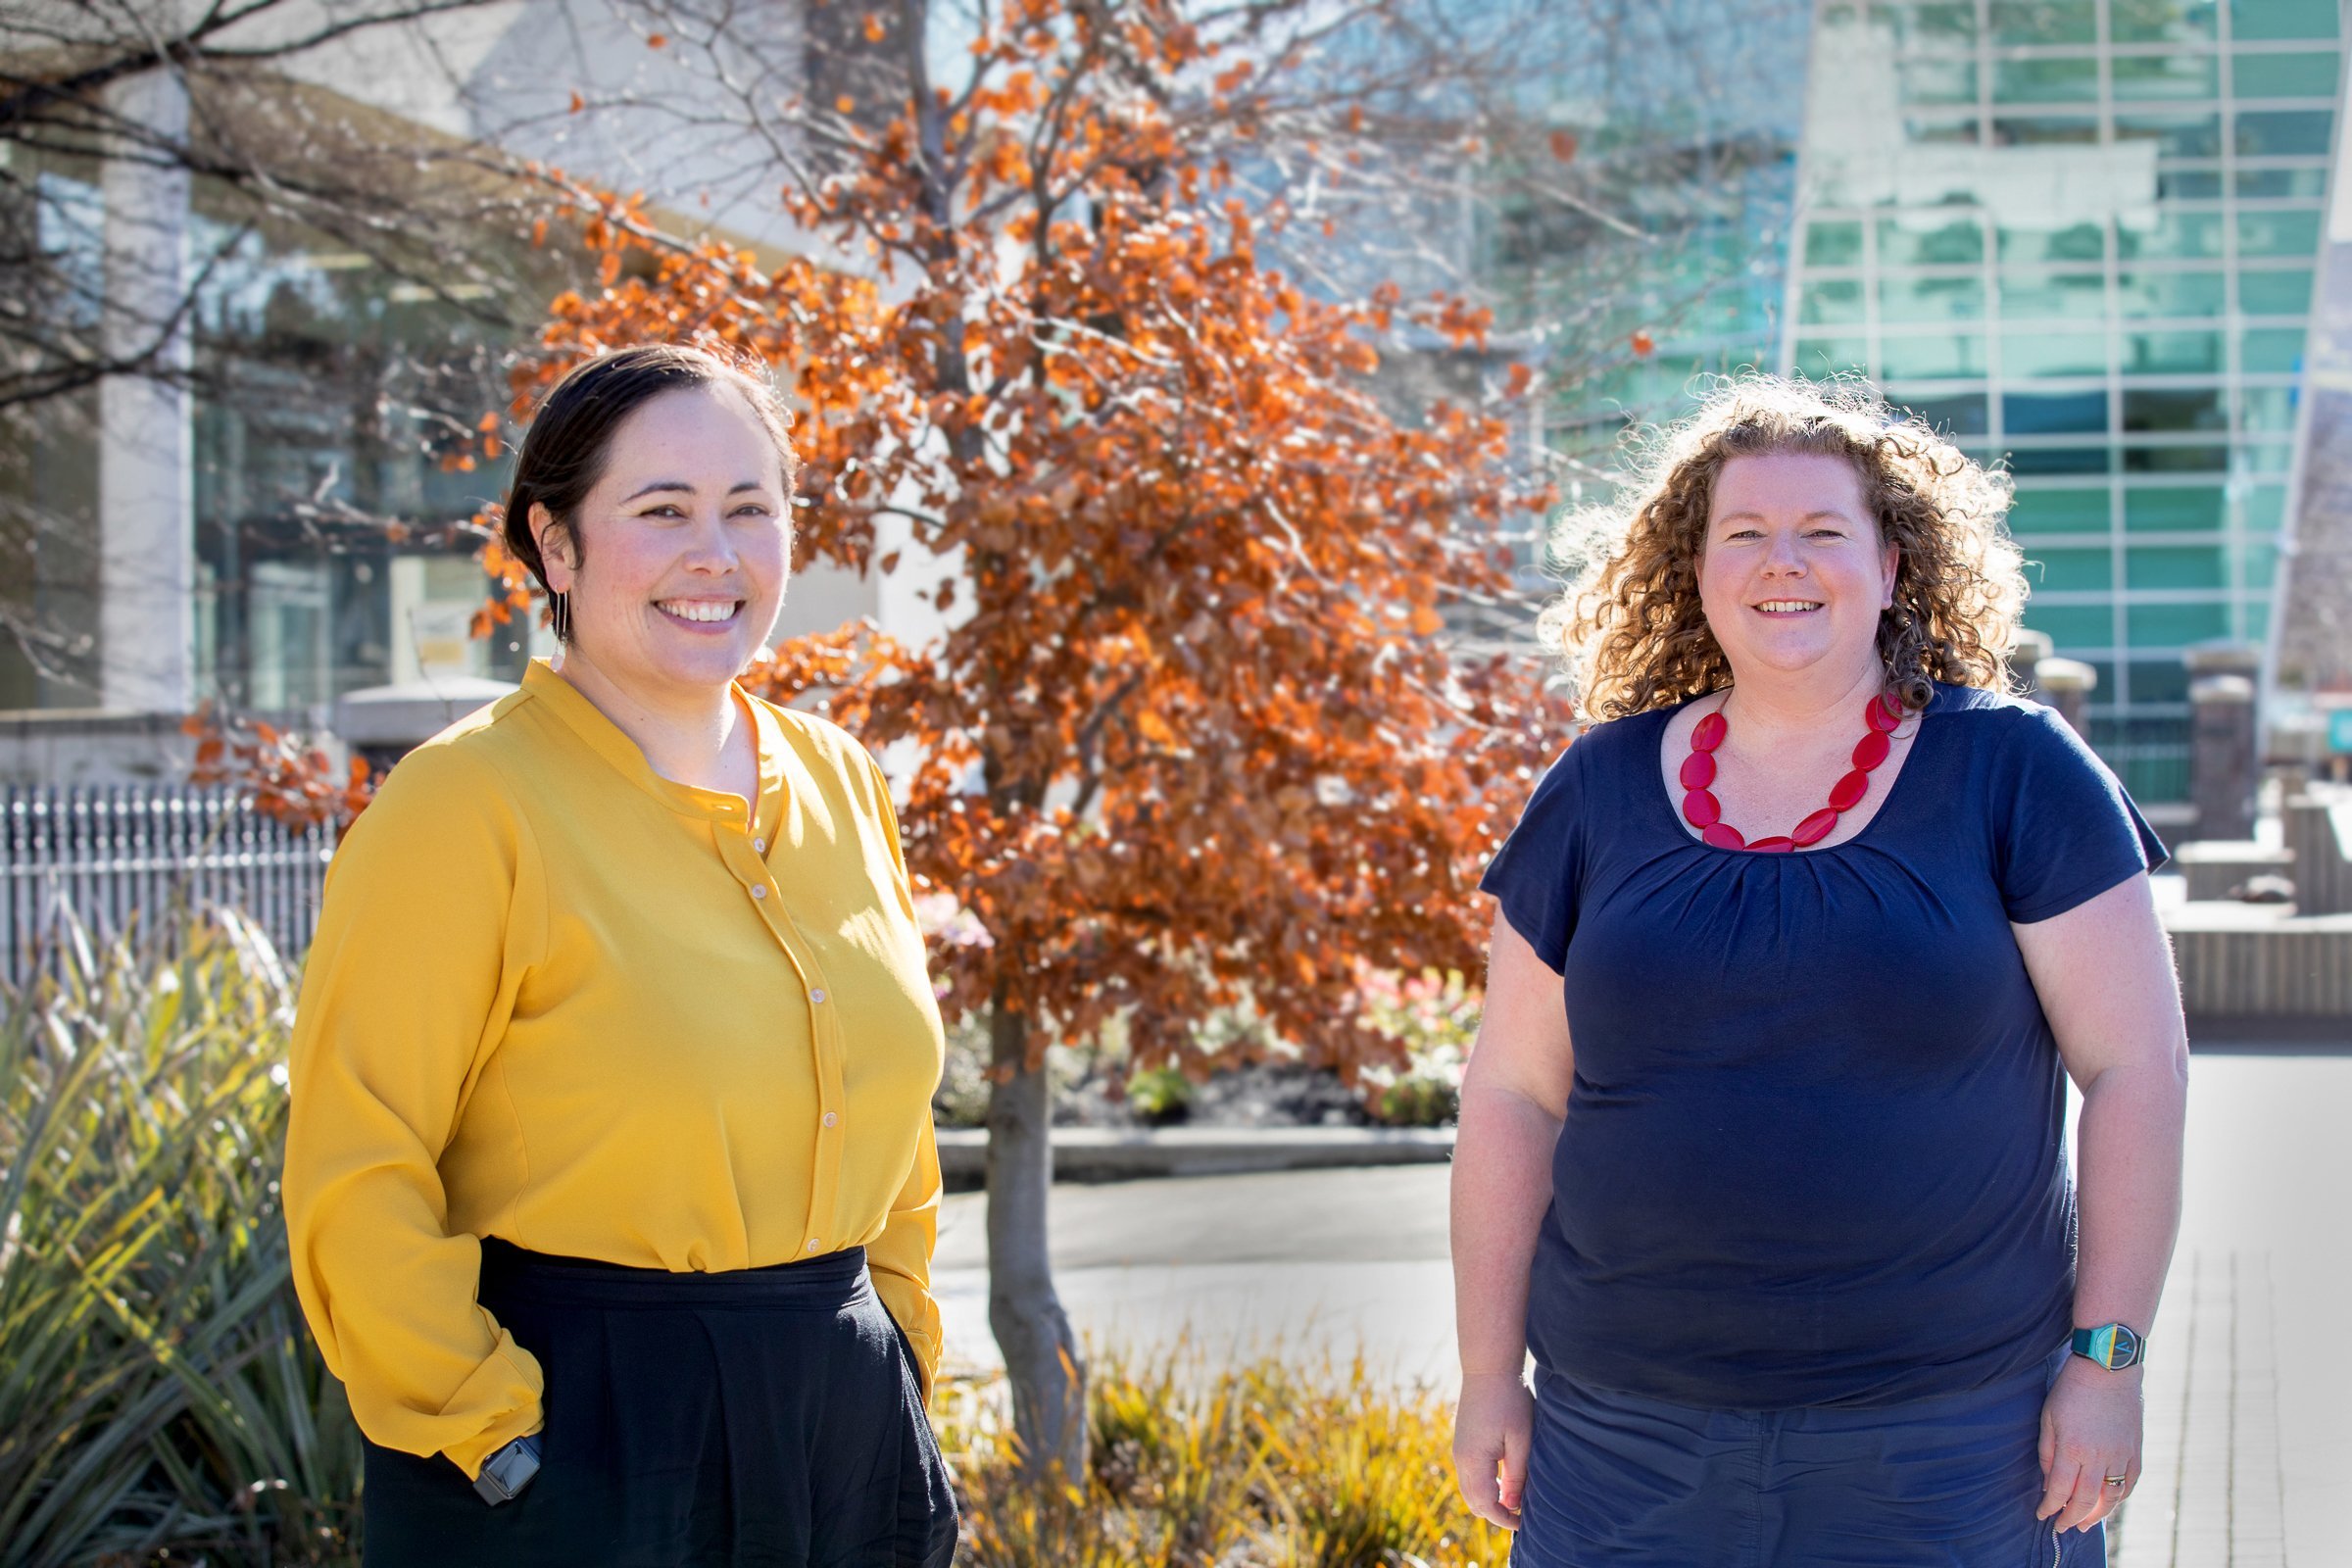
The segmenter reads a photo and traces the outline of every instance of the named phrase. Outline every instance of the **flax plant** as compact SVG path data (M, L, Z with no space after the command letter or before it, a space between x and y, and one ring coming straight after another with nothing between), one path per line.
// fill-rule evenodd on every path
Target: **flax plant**
M224 913L155 939L98 945L70 925L36 982L0 992L0 1562L9 1568L154 1560L159 1550L254 1565L333 1560L344 1550L359 1449L337 1388L323 1374L293 1310L275 1181L286 1110L281 1069L292 989L278 957L251 923Z

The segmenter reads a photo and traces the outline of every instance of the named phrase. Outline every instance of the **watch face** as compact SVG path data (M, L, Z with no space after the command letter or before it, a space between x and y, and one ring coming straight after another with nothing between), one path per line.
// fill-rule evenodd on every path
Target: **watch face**
M2112 1327L2112 1342L2106 1363L2112 1369L2128 1368L2138 1360L2141 1348L2141 1340L2130 1329L2120 1324Z

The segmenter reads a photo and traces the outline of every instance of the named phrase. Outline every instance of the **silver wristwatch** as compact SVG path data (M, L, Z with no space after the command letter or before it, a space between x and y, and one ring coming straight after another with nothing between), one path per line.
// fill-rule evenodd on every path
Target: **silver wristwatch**
M503 1446L485 1460L473 1484L474 1490L488 1503L494 1506L512 1500L528 1485L541 1467L541 1444L536 1434L515 1439Z

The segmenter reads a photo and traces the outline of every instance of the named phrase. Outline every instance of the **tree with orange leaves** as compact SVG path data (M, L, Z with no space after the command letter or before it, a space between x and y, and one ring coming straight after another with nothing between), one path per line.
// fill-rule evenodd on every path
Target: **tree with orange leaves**
M792 217L864 270L803 257L763 270L748 254L662 238L638 203L575 187L566 205L602 266L603 289L556 301L540 354L517 377L515 412L581 357L639 339L709 340L778 366L803 408L801 552L869 571L909 569L909 550L954 564L928 591L949 627L931 646L903 647L863 624L786 645L749 679L772 695L820 707L873 748L914 742L901 819L917 888L951 896L985 937L937 947L945 1006L986 1015L993 1062L988 1176L992 1316L1031 1465L1084 1466L1083 1367L1048 1270L1045 1218L1051 1160L1045 1048L1124 1016L1138 1062L1210 1070L1190 1025L1212 1008L1250 1002L1283 1039L1351 1078L1398 1051L1365 1019L1359 984L1372 970L1473 967L1484 946L1474 876L1563 726L1528 665L1468 657L1446 637L1453 606L1509 594L1505 521L1539 514L1549 492L1514 459L1502 402L1529 390L1521 369L1483 408L1440 404L1401 419L1383 405L1379 346L1407 328L1469 354L1484 348L1487 318L1454 299L1317 298L1272 263L1288 207L1240 201L1218 154L1270 100L1267 72L1171 0L1019 0L969 40L960 83L934 84L935 21L923 0L858 14L856 64L829 99L798 108L784 198ZM521 576L507 568L494 618L529 603Z

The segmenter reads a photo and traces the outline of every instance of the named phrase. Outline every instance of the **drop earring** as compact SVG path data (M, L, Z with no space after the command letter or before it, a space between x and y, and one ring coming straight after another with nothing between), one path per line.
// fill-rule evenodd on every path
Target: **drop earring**
M551 591L549 595L551 628L559 643L567 646L571 639L571 618L567 593Z

